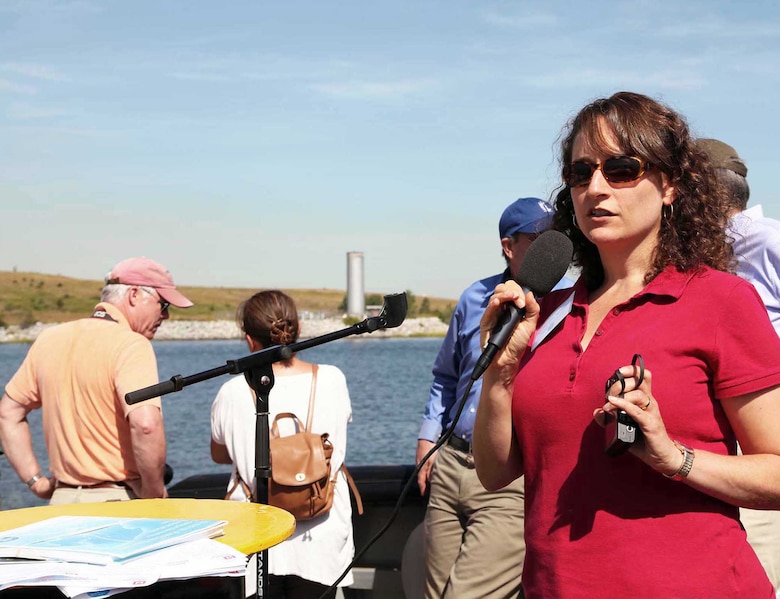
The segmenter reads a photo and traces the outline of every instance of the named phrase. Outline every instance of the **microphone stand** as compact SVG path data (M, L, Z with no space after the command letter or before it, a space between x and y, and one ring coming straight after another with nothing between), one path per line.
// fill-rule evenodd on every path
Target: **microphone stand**
M397 327L405 320L407 312L407 299L405 293L384 295L383 308L378 316L368 318L350 327L292 344L272 346L235 360L227 360L226 365L184 377L176 375L163 382L127 393L124 400L129 405L170 393L181 391L184 387L225 374L243 374L256 397L255 486L255 503L266 504L268 500L268 482L271 475L269 421L269 395L274 384L273 363L291 358L296 352L355 334L371 333L377 330ZM256 598L265 597L268 589L267 548L257 553L257 583Z

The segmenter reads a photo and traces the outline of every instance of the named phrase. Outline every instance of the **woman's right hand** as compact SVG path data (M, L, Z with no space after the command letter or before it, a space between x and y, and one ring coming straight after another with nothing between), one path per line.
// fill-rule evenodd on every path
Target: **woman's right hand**
M522 288L514 281L508 281L498 285L488 302L480 323L480 345L484 347L501 315L506 308L504 304L512 302L519 308L525 308L525 316L516 327L505 347L499 350L486 372L491 371L493 375L498 377L502 384L508 387L512 385L520 361L536 328L540 310L539 305L531 292L524 294Z

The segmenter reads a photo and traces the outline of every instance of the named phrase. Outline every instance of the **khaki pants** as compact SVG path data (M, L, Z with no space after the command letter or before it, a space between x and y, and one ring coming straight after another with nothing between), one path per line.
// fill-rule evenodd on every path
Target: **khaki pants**
M523 479L516 480L502 490L490 493L483 488L476 475L470 455L445 445L441 448L436 456L431 477L431 493L425 519L426 568L425 597L431 599L444 597L457 599L476 598L508 598L521 597L521 576L525 552L523 535L524 507Z
M753 510L745 508L740 508L740 518L747 533L748 540L757 555L776 590L780 589L780 511L768 510Z
M780 591L780 511L768 510L754 510L746 508L740 508L740 519L747 534L747 539L765 570L776 591ZM738 455L742 454L741 448L737 445Z
M114 501L121 501L135 499L136 495L127 487L118 485L114 486L101 488L90 488L78 487L74 488L64 487L60 487L56 488L50 500L50 505L56 505L78 503L88 503Z

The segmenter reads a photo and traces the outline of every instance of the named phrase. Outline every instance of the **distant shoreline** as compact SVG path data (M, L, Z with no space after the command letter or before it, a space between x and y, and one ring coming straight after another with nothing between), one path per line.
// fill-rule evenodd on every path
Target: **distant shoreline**
M155 340L216 340L241 339L242 335L235 322L227 320L203 321L169 320L163 322L155 337ZM447 325L435 317L406 319L399 327L374 332L366 335L374 338L389 337L440 337L446 335ZM34 341L42 330L57 324L37 323L28 327L22 327L15 325L0 328L0 343L28 343ZM327 318L323 319L301 319L301 338L311 338L348 328L340 318Z

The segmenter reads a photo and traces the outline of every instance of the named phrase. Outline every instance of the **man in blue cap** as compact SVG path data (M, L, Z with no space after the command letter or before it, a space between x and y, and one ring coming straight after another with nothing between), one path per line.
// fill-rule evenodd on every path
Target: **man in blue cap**
M524 494L522 477L498 492L488 493L477 479L471 449L472 431L481 388L481 380L477 380L469 392L460 418L446 445L422 467L417 478L422 494L431 489L424 525L425 537L425 597L519 597L521 592L520 582L525 550L523 535ZM433 381L419 434L416 459L418 464L453 420L480 354L480 318L497 284L516 276L528 248L537 236L551 225L553 208L541 199L530 197L517 199L505 209L499 221L499 235L506 266L504 272L475 282L461 295L433 367ZM571 286L573 282L564 278L557 287Z

